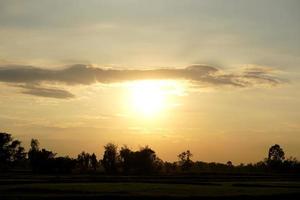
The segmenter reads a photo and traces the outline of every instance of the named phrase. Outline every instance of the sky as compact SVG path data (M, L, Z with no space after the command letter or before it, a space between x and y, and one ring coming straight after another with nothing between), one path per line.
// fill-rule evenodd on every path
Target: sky
M179 153L188 149L192 152L194 160L225 162L230 160L235 164L260 161L265 158L269 147L276 143L280 144L286 152L286 157L293 156L300 159L300 89L300 1L296 0L157 0L43 0L28 0L24 1L10 0L0 0L0 131L11 133L14 137L23 141L24 146L28 148L31 138L39 139L41 146L52 150L60 155L69 155L74 157L82 151L94 152L101 158L104 145L109 142L117 143L120 147L125 144L134 149L147 145L153 148L162 160L176 161Z

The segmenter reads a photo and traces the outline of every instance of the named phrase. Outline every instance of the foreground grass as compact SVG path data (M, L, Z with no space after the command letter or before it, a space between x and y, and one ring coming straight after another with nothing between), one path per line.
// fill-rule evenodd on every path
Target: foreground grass
M172 184L150 183L39 183L15 185L4 185L0 186L0 195L2 198L17 199L27 198L62 197L64 198L69 197L156 197L213 197L217 198L232 197L251 197L274 196L288 197L299 196L300 192L300 186L299 182L262 182L258 183L254 182L245 183L231 182L219 182L217 183L191 184Z

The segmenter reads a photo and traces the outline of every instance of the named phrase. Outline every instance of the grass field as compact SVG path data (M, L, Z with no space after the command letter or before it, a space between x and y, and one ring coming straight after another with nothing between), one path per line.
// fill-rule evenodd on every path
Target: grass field
M300 181L292 180L288 181L281 178L277 180L273 178L270 180L265 178L250 180L240 179L229 177L221 179L211 178L183 177L116 177L96 178L92 176L81 176L77 177L59 176L34 176L31 178L27 176L15 178L2 177L0 184L0 195L1 199L44 199L48 198L65 199L106 199L110 198L135 199L184 199L188 198L195 199L283 199L298 199L300 196Z

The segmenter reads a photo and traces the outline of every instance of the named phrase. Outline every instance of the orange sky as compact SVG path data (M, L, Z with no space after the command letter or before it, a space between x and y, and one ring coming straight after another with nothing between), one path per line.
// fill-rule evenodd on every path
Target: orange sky
M215 0L207 1L190 0L180 1L161 0L146 1L142 0L80 1L23 1L6 0L0 2L0 130L11 133L28 147L31 138L39 138L41 145L61 155L75 156L82 151L94 152L101 156L105 143L113 142L121 146L125 144L134 149L147 145L153 148L163 160L176 160L179 152L190 149L196 160L225 162L231 159L234 163L259 161L266 157L269 146L279 142L288 156L300 157L300 92L300 48L299 1L295 0L236 1L232 0L224 1Z

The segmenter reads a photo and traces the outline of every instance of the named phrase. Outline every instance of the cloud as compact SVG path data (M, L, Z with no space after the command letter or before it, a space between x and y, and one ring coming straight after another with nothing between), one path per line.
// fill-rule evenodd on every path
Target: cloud
M25 89L21 92L24 94L27 94L36 96L52 98L65 99L74 98L75 96L71 93L65 90L52 88L47 88L39 86L31 85L19 85L18 87Z
M243 71L243 76L242 76L246 82L245 81L245 85L258 84L267 84L271 86L275 86L281 83L281 81L277 78L270 76L270 74L273 74L274 69L263 67L252 67L250 68L246 68L244 72ZM254 82L256 83L253 83Z
M45 82L62 83L70 85L74 85L79 84L88 85L99 82L102 83L110 83L136 80L153 79L181 79L193 81L197 84L228 85L243 87L250 86L251 84L270 83L273 85L279 84L279 79L273 77L271 73L264 69L259 67L247 69L241 72L234 72L228 73L215 67L202 65L195 65L180 69L173 68L142 70L120 69L108 69L98 68L87 65L76 64L59 70L52 70L29 66L14 65L2 66L0 68L0 82L17 83L38 83Z
M185 80L190 81L197 86L204 87L216 87L229 86L242 88L251 87L255 87L264 85L271 86L275 86L281 84L281 80L275 76L274 70L270 68L258 67L242 68L236 71L226 71L212 66L202 65L194 65L184 68L140 69L109 69L99 68L88 65L76 64L60 69L53 70L31 66L13 65L0 66L0 82L19 84L22 84L24 89L26 89L23 93L40 96L59 98L70 98L74 96L67 91L59 89L44 88L40 86L44 83L51 84L82 85L90 85L96 83L103 83L105 84L128 81L151 79L166 79Z

